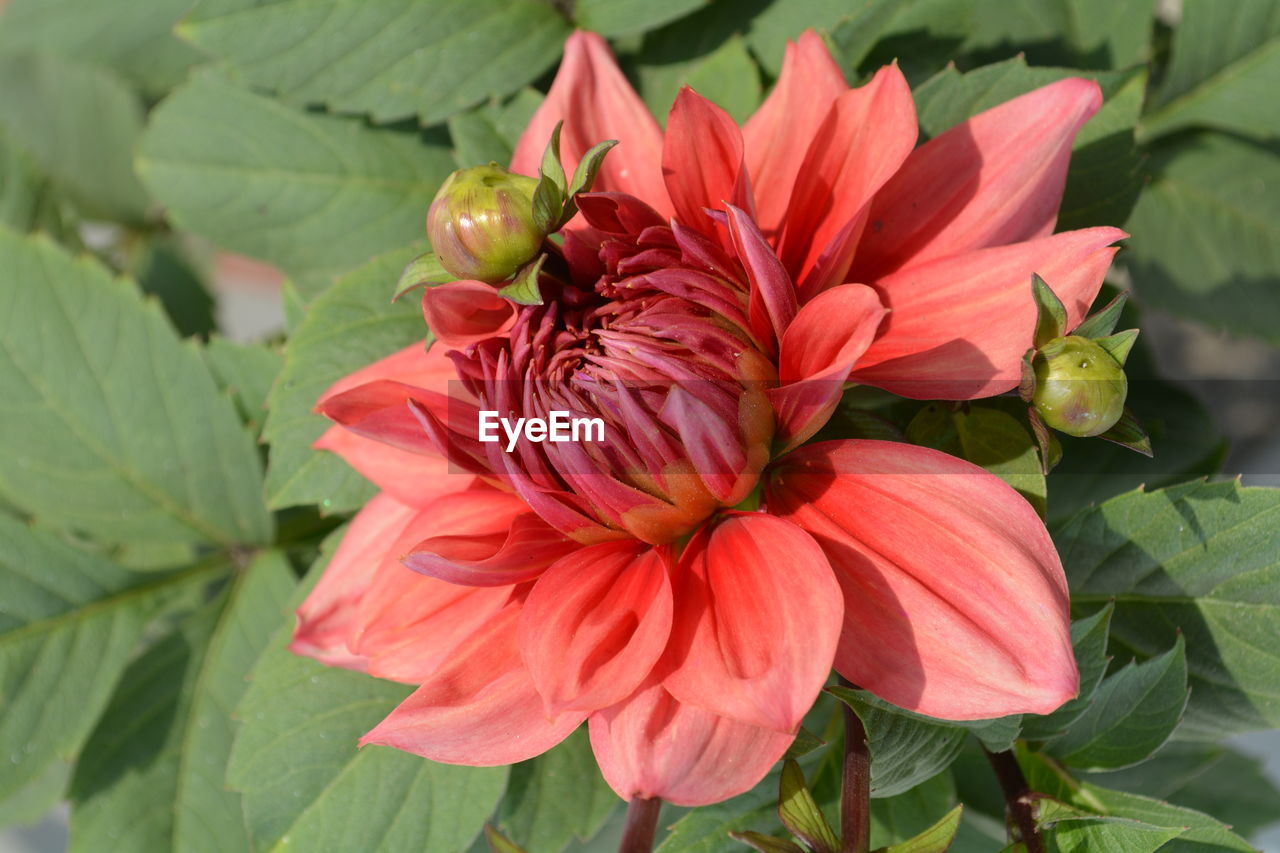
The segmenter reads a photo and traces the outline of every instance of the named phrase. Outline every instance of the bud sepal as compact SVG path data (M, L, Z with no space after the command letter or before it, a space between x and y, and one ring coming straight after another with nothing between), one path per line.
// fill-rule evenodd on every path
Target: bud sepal
M1018 395L1028 406L1028 417L1041 457L1043 471L1047 474L1060 460L1063 452L1053 430L1078 437L1101 437L1150 456L1150 439L1125 404L1129 385L1123 368L1139 333L1136 328L1114 333L1127 297L1122 293L1071 331L1065 306L1044 280L1033 274L1032 295L1038 311L1032 346L1022 357Z

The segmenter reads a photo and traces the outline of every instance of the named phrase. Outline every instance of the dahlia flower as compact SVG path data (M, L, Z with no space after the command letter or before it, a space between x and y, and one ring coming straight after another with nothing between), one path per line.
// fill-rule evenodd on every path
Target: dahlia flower
M782 755L832 670L892 703L925 714L959 721L1052 710L1077 692L1063 568L1037 512L1003 481L966 461L909 444L861 439L806 443L829 418L849 381L920 399L973 399L1013 390L1036 323L1027 283L1036 272L1052 283L1075 325L1096 295L1122 232L1108 227L1053 234L1073 136L1101 104L1095 83L1066 79L987 111L918 147L913 99L896 65L852 89L814 33L790 45L777 87L744 127L688 88L679 93L663 131L624 79L601 37L581 31L570 38L558 77L517 147L511 169L534 176L550 132L560 121L567 168L601 139L619 140L553 254L540 305L516 305L479 280L429 288L423 306L436 343L406 348L339 381L318 404L335 425L319 440L383 489L353 520L326 571L299 610L294 651L418 688L364 739L453 764L498 765L530 758L554 746L585 721L603 776L620 796L700 806L749 790ZM478 435L480 412L538 418L558 409L604 422L603 442L520 442L511 451Z

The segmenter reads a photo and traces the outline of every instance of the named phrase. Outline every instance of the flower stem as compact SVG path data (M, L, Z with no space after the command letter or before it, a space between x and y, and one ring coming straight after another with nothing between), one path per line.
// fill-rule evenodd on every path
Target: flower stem
M869 801L871 759L864 726L854 710L846 704L843 708L845 735L844 757L842 771L841 823L842 853L869 853L870 808Z
M1037 828L1037 822L1032 810L1032 803L1028 796L1031 792L1015 757L1011 751L1004 751L996 753L984 750L1001 786L1009 815L1020 836L1019 840L1026 846L1028 853L1045 853L1046 848Z
M618 849L618 853L650 853L653 846L662 801L658 799L634 798L629 802L623 836Z

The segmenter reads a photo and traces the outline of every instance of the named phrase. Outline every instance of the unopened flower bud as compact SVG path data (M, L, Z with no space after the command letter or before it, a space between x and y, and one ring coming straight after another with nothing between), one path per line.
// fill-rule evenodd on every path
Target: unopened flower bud
M1122 417L1127 391L1127 380L1122 366L1099 343L1084 337L1072 335L1051 340L1038 351L1033 362L1036 384L1032 401L1046 425L1066 434L1083 437L1100 435L1109 429Z
M444 183L430 206L427 218L427 234L438 260L447 271L458 278L497 283L508 279L537 255L546 236L536 223L533 211L533 194L538 182L492 164L455 171Z

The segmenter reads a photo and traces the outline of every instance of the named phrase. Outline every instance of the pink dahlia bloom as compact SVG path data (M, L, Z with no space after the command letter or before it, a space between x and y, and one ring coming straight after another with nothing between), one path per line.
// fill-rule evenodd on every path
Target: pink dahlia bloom
M805 444L830 416L848 380L917 398L972 399L1014 389L1036 319L1028 284L1034 272L1054 283L1075 324L1095 297L1122 232L1108 227L1053 234L1073 136L1101 103L1095 83L1066 79L983 113L921 146L908 85L893 65L851 90L815 34L790 45L778 86L744 128L688 88L679 95L663 132L624 79L599 36L575 33L551 91L520 142L512 169L532 174L553 126L562 120L567 168L601 138L620 139L543 278L544 305L514 306L482 282L453 282L427 291L423 310L438 340L428 353L414 345L344 379L326 393L319 408L336 423L317 444L339 454L384 490L355 517L325 574L299 610L294 651L419 687L364 739L446 762L485 765L521 761L552 747L585 721L603 774L618 794L699 806L749 790L783 753L832 669L898 706L958 721L1052 710L1077 692L1064 571L1035 511L1001 480L964 460L899 442L852 440ZM479 440L480 411L516 418L566 411L605 423L601 442L496 444Z

